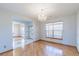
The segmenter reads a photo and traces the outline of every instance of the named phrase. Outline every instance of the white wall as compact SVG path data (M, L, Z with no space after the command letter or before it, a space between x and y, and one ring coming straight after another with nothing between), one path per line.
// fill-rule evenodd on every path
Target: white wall
M47 40L48 41L60 43L68 45L76 46L76 15L75 14L73 15L67 16L56 19L52 19L52 18L49 20L43 23L41 23L41 37L43 40ZM43 33L45 33L44 28L45 23L47 23L51 22L49 23L54 22L58 22L56 21L60 21L64 22L64 27L63 36L63 40L59 40L49 39L45 38L45 34Z
M0 53L8 50L12 49L12 36L11 31L12 33L11 25L12 27L11 23L11 19L8 14L7 14L0 12ZM5 48L5 46L6 46L6 47Z
M7 51L11 49L13 49L13 45L12 34L12 20L13 22L12 16L16 16L20 17L25 20L29 19L25 16L19 14L13 13L9 11L0 10L0 53ZM35 31L34 38L36 40L39 38L38 35L37 31L38 33L37 28L37 23L38 25L37 21L33 20L33 24L35 28L34 33ZM5 47L6 45L6 49Z
M50 22L63 21L64 23L64 31L63 36L64 34L63 39L64 40L54 40L52 39L50 40L46 38L45 37L44 32L45 34L44 29L44 25L45 23L37 22L39 21L33 20L33 25L35 30L34 31L35 35L34 33L34 39L38 39L42 38L49 41L52 41L64 44L76 46L76 15L72 15L70 16L63 17L56 19L52 19L52 17L49 21L45 22L47 23ZM12 27L11 23L12 25L12 20L11 16L17 16L21 17L21 15L15 14L10 12L10 13L6 11L4 12L5 11L0 11L0 21L1 19L0 24L0 53L3 52L7 51L13 48L12 43L13 45L12 41L13 43L12 38L12 28L11 25ZM4 48L4 45L6 45L6 48Z
M39 29L40 31L39 22L37 20L33 20L34 32L34 39L40 40L38 39L40 39L40 35L39 32L40 32Z
M77 42L76 40L77 44L77 48L79 52L79 11L77 14Z
M29 19L28 21L28 19L24 20L22 19L21 21L21 19L14 16L13 18L12 16L13 21L18 22L25 24L25 37L21 40L16 41L14 40L13 44L14 42L13 47L13 49L20 47L23 47L23 45L26 45L38 40L39 40L38 28L38 24L39 24L37 20L33 19L35 20L31 19L33 20ZM34 30L33 28L33 32L32 39L28 38L27 34L28 36L27 30L28 32L28 26L33 26ZM23 41L24 41L24 42L23 43Z

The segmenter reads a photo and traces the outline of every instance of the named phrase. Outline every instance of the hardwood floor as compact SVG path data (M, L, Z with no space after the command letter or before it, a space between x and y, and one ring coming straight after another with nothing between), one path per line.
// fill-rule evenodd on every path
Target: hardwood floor
M11 55L18 56L79 56L78 52L75 47L68 46L60 44L53 43L40 40L41 41L37 41L25 46L24 48L18 48L12 51L10 51L3 53L0 54L2 56L13 56Z

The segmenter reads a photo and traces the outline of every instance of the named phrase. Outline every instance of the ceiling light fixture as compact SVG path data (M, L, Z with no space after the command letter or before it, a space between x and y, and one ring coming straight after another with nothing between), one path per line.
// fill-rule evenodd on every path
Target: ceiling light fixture
M46 14L45 9L41 9L39 14L38 15L38 20L41 21L46 21L47 17Z

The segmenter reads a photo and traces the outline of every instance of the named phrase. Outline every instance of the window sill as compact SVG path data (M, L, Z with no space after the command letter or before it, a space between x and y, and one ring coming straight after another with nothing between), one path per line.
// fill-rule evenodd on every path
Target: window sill
M63 40L63 38L57 38L47 37L45 38L54 39L59 40Z

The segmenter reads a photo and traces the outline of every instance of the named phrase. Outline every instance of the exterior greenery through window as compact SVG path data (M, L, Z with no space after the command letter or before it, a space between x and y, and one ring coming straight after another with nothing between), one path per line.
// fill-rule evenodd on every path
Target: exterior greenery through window
M46 37L51 38L55 38L62 39L63 35L63 22L56 22L54 23L49 23L45 25Z

